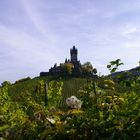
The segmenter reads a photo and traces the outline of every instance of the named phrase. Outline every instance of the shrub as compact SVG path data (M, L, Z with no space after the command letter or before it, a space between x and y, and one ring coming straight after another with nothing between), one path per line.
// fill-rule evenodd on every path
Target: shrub
M30 80L32 79L29 77L25 78L23 78L19 80L16 81L15 84L23 82Z

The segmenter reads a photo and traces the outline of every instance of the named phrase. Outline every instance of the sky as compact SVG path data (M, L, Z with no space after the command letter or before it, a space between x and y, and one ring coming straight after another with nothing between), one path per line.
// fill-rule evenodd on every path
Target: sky
M56 63L58 64L64 62L65 58L70 58L70 49L74 44L78 49L78 59L83 63L89 61L92 63L93 67L97 68L98 73L104 74L108 74L109 72L106 66L111 60L121 59L124 65L119 68L119 70L125 70L130 69L139 65L138 63L140 59L140 0L0 0L0 83L7 80L13 82L19 79L30 76L31 78L38 76L41 71L47 71Z

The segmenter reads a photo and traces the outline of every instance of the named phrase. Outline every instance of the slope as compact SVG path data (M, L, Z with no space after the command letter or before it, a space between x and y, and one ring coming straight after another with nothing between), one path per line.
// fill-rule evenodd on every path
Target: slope
M55 77L48 76L46 77L37 77L30 80L25 81L21 82L11 85L10 89L9 90L9 94L13 101L18 101L18 96L21 96L21 94L24 94L25 97L27 92L28 93L32 94L33 97L37 96L35 95L36 91L35 92L36 88L36 87L39 82L43 80L43 81L48 83L53 80L61 80L63 83L62 98L63 98L62 105L65 105L65 103L64 103L66 98L71 96L73 95L78 96L78 91L80 88L81 87L86 83L87 79L85 78L62 78L62 79Z

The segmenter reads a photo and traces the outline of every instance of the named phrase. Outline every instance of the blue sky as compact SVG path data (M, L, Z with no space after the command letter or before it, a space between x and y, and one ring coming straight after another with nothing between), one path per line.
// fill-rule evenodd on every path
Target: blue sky
M48 69L56 63L64 62L65 58L69 58L69 49L74 45L78 48L79 52L78 57L82 63L89 61L94 65L101 74L107 74L108 72L106 66L108 62L120 58L126 64L119 69L122 70L129 69L138 66L138 62L140 59L139 55L140 51L140 0L0 0L0 82L7 80L13 82L18 79L23 78L28 76L33 77L38 76L41 71L48 71Z

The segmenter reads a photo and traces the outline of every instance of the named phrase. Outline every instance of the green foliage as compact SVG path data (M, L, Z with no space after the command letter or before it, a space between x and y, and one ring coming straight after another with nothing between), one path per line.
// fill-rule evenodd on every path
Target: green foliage
M93 67L91 63L89 62L87 62L82 65L82 70L83 74L86 74L94 72L93 71Z
M62 101L62 94L63 82L61 81L53 81L55 80L51 81L49 84L48 97L50 103L56 105L54 106L59 106L61 101Z
M63 140L68 139L84 139L82 140L91 139L115 139L113 140L122 139L139 139L140 135L140 96L139 91L140 83L139 78L135 77L134 79L129 79L130 84L131 82L131 87L127 87L124 83L127 81L124 79L119 83L115 83L112 79L106 78L91 79L77 78L70 78L58 80L46 78L37 78L12 85L4 86L0 87L0 138L3 139L13 140L36 139L44 140L45 139L59 139ZM81 110L75 109L70 109L66 108L64 103L60 105L60 102L65 102L66 98L72 95L77 96L83 103ZM46 82L48 83L48 102L47 106L44 106L44 98L45 94Z
M118 60L112 61L107 65L107 67L110 71L110 73L116 72L116 70L117 70L119 66L123 65L125 64L121 62L121 59L116 59Z
M29 77L25 78L23 78L19 80L16 81L15 84L23 82L30 80L32 79Z
M79 96L80 95L78 91L80 88L81 86L82 88L87 81L86 79L82 78L69 78L67 79L63 79L63 83L62 96L62 100L61 105L62 107L66 107L65 101L66 99L67 98L73 95L77 96L78 98Z
M0 133L3 137L4 138L9 138L9 137L11 138L17 135L18 135L17 133L13 136L14 135L10 133L13 133L23 126L22 125L25 123L26 123L26 119L27 115L26 114L23 110L19 105L19 104L12 101L8 95L8 88L6 87L4 87L0 89L0 101L1 99L0 106L1 106L0 113ZM13 132L11 132L12 130Z
M5 81L1 84L3 88L5 86L10 86L11 85L10 81Z
M82 76L83 75L89 75L96 74L97 73L97 69L95 67L94 69L91 63L92 62L85 62L81 67Z
M72 63L68 62L66 64L65 62L62 66L61 64L61 68L64 70L62 71L69 75L73 74L72 73L72 70L74 66L73 65Z

